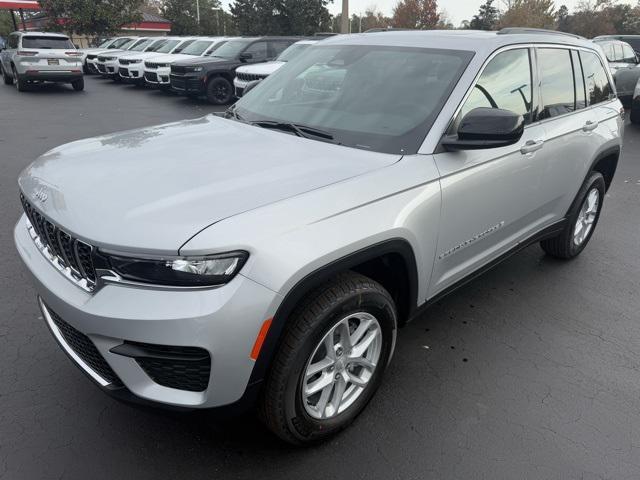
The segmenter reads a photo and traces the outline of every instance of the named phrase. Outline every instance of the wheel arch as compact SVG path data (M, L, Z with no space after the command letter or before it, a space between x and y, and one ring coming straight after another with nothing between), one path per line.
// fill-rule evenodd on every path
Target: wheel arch
M606 191L608 191L613 180L617 167L618 162L621 152L621 146L615 146L606 149L599 153L591 164L591 167L587 173L587 177L593 170L601 173L605 179Z
M349 254L327 264L306 275L289 290L280 304L272 320L270 328L252 372L249 385L261 382L265 378L291 315L301 300L312 291L341 272L352 270L371 278L381 284L389 291L397 305L400 324L406 322L417 308L418 294L418 270L413 248L406 239L396 238L375 244Z
M228 81L233 85L233 75L226 71L213 71L209 73L208 72L206 79L206 83L210 82L213 79L217 77L221 77Z

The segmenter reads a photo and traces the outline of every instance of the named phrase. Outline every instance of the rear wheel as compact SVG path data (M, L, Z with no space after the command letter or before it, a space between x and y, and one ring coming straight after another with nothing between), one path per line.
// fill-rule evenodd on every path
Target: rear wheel
M23 92L27 90L27 81L23 79L21 79L16 70L14 66L13 68L13 77L14 83L16 87L19 92Z
M260 406L261 417L266 425L281 438L291 443L302 444L320 441L335 434L350 424L365 407L379 386L383 372L391 357L395 340L397 319L395 304L387 291L378 283L357 273L347 272L328 282L309 295L294 312L272 365Z
M592 172L581 188L568 214L568 222L562 233L554 238L542 241L541 246L544 251L551 256L563 259L570 259L579 255L586 246L592 235L598 222L603 203L606 187L604 178L600 172Z
M207 99L211 104L218 105L225 105L231 102L233 95L233 89L231 83L223 77L214 77L207 83L206 92Z
M77 80L72 82L72 86L75 91L83 91L84 89L84 78L81 78Z

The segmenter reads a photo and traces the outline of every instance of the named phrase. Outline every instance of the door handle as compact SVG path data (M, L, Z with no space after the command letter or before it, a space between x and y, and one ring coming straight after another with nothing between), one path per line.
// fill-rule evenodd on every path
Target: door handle
M543 148L544 144L544 140L540 140L534 141L535 140L530 140L525 143L525 145L521 147L520 152L524 155L533 153Z
M582 128L584 132L589 132L594 130L598 127L599 123L598 121L587 121L583 127L584 128Z

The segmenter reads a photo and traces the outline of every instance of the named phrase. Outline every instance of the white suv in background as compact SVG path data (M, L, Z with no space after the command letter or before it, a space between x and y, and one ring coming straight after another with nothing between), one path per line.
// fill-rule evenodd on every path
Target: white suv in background
M158 48L166 41L165 37L139 38L132 47L125 51L113 52L106 53L98 56L98 71L104 76L110 77L116 81L120 81L120 78L118 74L119 64L119 60L122 56L129 55L141 52L151 51Z
M98 73L96 62L98 55L111 51L123 50L125 45L132 44L133 37L118 37L111 39L104 42L95 48L81 49L83 56L84 73Z
M196 40L179 52L174 51L172 54L156 56L147 59L144 63L144 78L146 83L151 86L156 86L165 89L170 89L170 76L171 64L176 61L185 60L198 56L209 56L219 47L232 37L204 37Z
M0 68L5 84L10 85L15 84L19 91L24 91L30 83L55 82L70 83L76 91L84 90L84 83L82 65L82 54L66 35L54 33L30 32L13 32L9 37L6 48L0 54Z
M319 40L301 40L288 47L274 61L249 65L237 68L234 82L235 96L241 97L248 83L255 81L261 81L282 67L286 62L291 60L299 55L306 49L312 45L316 44Z
M119 64L118 73L121 79L127 82L133 83L140 85L144 84L144 60L161 54L172 54L180 51L188 46L196 40L196 37L165 37L165 41L156 49L123 56L119 58Z

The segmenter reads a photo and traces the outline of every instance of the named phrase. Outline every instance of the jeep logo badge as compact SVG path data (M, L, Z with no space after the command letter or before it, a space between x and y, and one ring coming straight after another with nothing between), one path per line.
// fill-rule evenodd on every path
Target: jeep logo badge
M48 199L48 195L45 187L40 187L35 193L34 195L35 199L44 204L47 200Z

